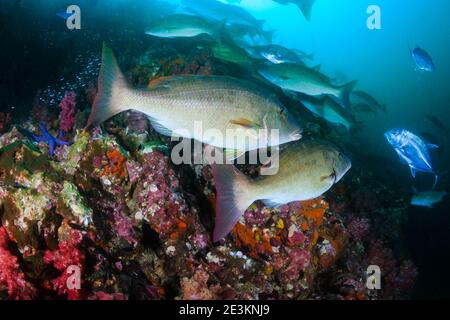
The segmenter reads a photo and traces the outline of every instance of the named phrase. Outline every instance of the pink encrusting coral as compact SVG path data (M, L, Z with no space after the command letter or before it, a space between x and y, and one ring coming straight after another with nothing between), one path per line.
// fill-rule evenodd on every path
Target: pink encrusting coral
M53 265L57 270L61 272L60 276L52 280L52 288L58 295L65 296L71 300L77 300L81 298L82 272L83 272L85 256L83 252L78 249L78 245L82 242L83 237L80 231L74 230L70 230L69 234L69 238L60 242L57 249L54 251L47 250L44 255L43 259L44 263Z
M35 294L35 290L32 285L27 282L23 273L21 270L16 257L10 252L9 247L10 242L6 229L0 226L0 293L4 290L6 290L9 299L27 300L33 298Z
M71 91L67 91L63 99L60 103L59 106L61 110L59 118L60 120L60 129L66 133L71 132L73 128L75 123L76 113L76 104L77 104L75 92Z

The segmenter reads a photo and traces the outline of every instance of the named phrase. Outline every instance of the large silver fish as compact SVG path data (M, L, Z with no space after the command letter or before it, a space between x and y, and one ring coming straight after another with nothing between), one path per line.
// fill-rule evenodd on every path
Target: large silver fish
M318 197L327 191L346 174L351 167L351 161L334 147L328 143L316 141L307 141L294 144L281 152L279 160L279 172L275 175L262 176L252 181L231 165L212 165L217 193L216 208L216 220L213 238L214 241L219 241L228 234L248 207L256 200L263 200L266 205L273 207L296 201L310 200Z
M211 76L182 76L165 79L149 89L134 89L129 86L121 72L111 49L104 44L103 51L103 60L99 78L99 88L88 123L88 127L97 125L117 114L130 109L144 113L148 116L155 130L164 135L182 137L197 140L216 147L236 150L238 154L250 150L290 142L301 138L301 129L297 123L275 97L258 87L246 82L231 77ZM279 141L269 140L261 141L261 135L257 134L259 129L272 130L278 130ZM237 137L237 141L227 134L227 130ZM218 140L217 133L221 134L224 138Z
M146 30L146 34L153 36L165 38L194 37L204 34L214 37L219 28L219 27L202 18L190 15L182 14L174 14L152 21L150 25Z
M273 64L260 67L258 71L264 78L283 89L301 93L311 96L318 97L325 95L330 95L339 99L344 105L350 106L349 95L358 81L354 81L342 86L337 86L333 85L328 77L324 75L314 68L310 68L304 65L289 63L284 63L280 64Z
M345 109L330 97L326 97L317 101L313 100L310 101L302 100L302 104L310 111L315 115L331 123L341 125L345 127L348 131L355 124L355 120L351 114Z

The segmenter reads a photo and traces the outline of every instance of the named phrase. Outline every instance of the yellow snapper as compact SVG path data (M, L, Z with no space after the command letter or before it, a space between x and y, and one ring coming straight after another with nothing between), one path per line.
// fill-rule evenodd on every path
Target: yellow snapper
M102 64L99 77L99 88L87 126L96 126L115 115L124 111L132 109L143 113L147 115L156 131L167 136L176 136L197 140L215 147L236 150L238 154L263 147L274 146L301 139L301 128L284 107L273 95L254 85L231 77L221 76L181 76L165 78L152 87L145 89L134 89L129 86L120 70L112 51L108 46L103 45ZM279 130L279 141L272 139L262 141L261 135L257 134L258 129ZM219 132L225 138L219 139L213 135L209 135L204 132ZM231 131L237 138L237 143L226 134ZM199 122L203 130L197 130Z
M280 155L279 162L279 170L276 175L264 176L251 180L232 165L213 165L213 171L217 193L216 208L216 219L213 240L218 241L225 237L232 229L248 207L256 200L262 200L267 206L274 207L296 201L302 201L317 198L327 191L344 176L351 167L351 161L333 146L325 142L319 141L306 141L296 143L287 147Z

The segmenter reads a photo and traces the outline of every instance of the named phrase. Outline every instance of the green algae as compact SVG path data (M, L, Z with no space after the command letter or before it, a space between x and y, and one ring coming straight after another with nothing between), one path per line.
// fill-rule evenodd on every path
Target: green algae
M66 219L72 220L81 225L87 227L92 221L93 210L89 207L88 207L84 198L80 193L77 187L73 184L67 181L64 181L63 186L58 203L58 213L62 214Z

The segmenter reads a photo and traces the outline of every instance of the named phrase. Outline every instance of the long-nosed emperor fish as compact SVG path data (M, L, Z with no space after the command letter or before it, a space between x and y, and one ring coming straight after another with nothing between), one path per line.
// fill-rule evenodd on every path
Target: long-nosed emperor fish
M295 201L311 200L318 197L327 191L346 174L351 167L351 160L328 143L316 141L298 142L281 152L279 160L279 172L275 175L262 176L254 180L249 179L232 165L213 165L213 171L217 193L216 218L213 240L218 242L229 233L248 207L256 200L263 200L266 205L274 207Z
M184 76L174 77L160 81L154 86L147 89L134 89L129 86L121 72L111 49L104 45L103 50L103 60L99 78L99 88L88 123L88 127L97 125L117 114L127 110L134 110L147 114L155 130L164 135L193 139L220 148L235 150L237 154L252 150L269 146L273 146L301 139L301 128L288 112L274 96L255 85L231 77L215 76ZM279 139L272 139L263 141L264 135L258 134L260 128L267 131L278 130Z

